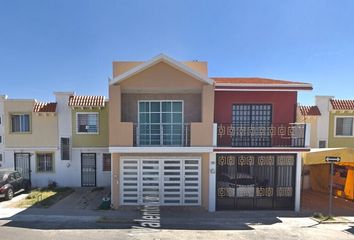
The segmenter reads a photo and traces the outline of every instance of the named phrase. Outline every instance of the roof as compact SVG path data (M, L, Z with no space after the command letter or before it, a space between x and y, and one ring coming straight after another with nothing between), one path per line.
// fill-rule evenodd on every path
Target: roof
M70 96L69 99L68 106L77 107L104 107L105 103L105 99L104 96L81 96L73 95L75 96Z
M47 103L41 102L36 102L33 108L33 112L56 112L56 108L57 104L56 102L51 102Z
M354 100L343 100L331 99L330 101L332 106L334 110L354 110Z
M213 77L212 79L214 80L216 88L221 88L229 87L227 88L248 89L258 89L262 88L283 89L306 90L312 90L312 84L307 83L290 81L265 78L249 77L251 78L238 77L234 78L220 77Z
M301 114L301 115L306 116L320 116L321 114L321 113L318 107L316 106L300 106L298 107Z
M163 54L161 54L141 64L114 78L110 81L110 85L118 83L127 79L161 62L163 62L189 75L194 78L206 83L211 84L209 85L213 84L213 80L202 74L194 70L186 65L171 58Z

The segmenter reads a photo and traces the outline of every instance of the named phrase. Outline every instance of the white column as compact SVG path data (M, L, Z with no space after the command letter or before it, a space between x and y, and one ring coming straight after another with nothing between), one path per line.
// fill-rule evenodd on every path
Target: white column
M216 147L217 145L217 124L215 123L213 123L213 146Z
M216 154L214 153L210 153L209 156L209 202L208 211L211 212L215 212L216 200Z
M305 131L306 129L305 136L305 147L310 147L311 145L311 123L306 123L306 126ZM313 137L315 137L314 135Z
M296 175L295 180L296 178L295 185L295 211L299 212L300 211L301 193L301 178L302 162L301 153L297 153L296 166Z

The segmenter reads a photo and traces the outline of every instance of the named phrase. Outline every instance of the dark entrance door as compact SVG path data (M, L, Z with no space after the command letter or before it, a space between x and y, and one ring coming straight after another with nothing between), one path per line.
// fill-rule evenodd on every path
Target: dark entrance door
M14 156L14 164L15 170L16 170L21 173L22 177L25 179L31 180L31 176L30 159L30 153L15 153Z
M294 209L295 172L295 155L285 155L263 154L258 155L252 154L217 154L217 189L216 193L217 203L217 210L234 209Z
M94 153L82 153L81 156L81 185L84 187L95 187L96 185L96 154Z

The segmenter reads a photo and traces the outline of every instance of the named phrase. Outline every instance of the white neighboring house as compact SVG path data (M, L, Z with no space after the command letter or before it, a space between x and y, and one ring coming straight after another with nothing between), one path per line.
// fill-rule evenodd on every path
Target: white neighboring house
M0 168L2 168L4 163L4 146L5 138L4 133L5 133L3 121L4 121L4 102L7 98L7 96L5 95L0 95Z

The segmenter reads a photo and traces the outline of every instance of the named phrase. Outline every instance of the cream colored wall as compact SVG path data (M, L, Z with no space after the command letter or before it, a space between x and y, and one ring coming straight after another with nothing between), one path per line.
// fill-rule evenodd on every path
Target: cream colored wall
M58 121L57 116L50 113L40 113L40 114L32 112L35 101L33 100L9 100L4 102L5 124L5 131L6 147L58 147ZM31 128L29 133L11 133L11 120L10 122L11 113L26 113L30 114L30 120Z
M113 77L115 77L124 73L135 67L145 62L139 61L115 61L117 62L113 62ZM186 65L192 69L206 76L208 75L208 67L207 62L199 61L188 61L184 62L181 62Z
M111 186L112 196L112 204L114 209L117 209L119 206L119 179L120 159L120 155L117 153L113 153L111 156L111 160L112 178Z
M128 108L128 111L137 111L124 104L125 98L122 94L158 94L160 97L162 94L171 93L168 95L164 95L170 99L169 95L176 94L192 94L201 93L201 100L200 109L201 121L192 123L191 126L191 146L212 146L213 138L214 103L214 90L213 85L206 84L176 69L165 63L161 62L123 81L119 84L111 85L109 87L110 109L109 114L109 130L110 128L109 138L110 146L133 146L133 124L131 118L123 118L121 113L125 114L127 110L125 109L122 111L122 107ZM130 122L122 122L129 119ZM196 62L192 64L198 65Z
M302 123L309 123L311 128L310 139L310 147L313 148L317 148L319 147L318 132L317 134L318 128L318 116L302 116L298 110L297 117L297 122Z

